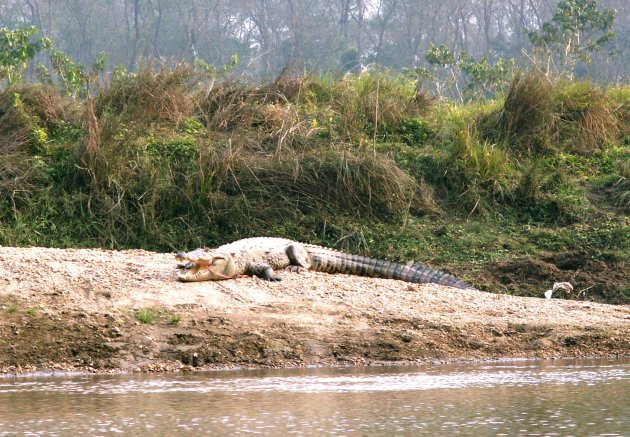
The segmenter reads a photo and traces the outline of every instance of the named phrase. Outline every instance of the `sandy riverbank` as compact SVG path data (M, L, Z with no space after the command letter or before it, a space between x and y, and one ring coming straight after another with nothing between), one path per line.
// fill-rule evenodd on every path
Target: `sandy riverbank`
M453 289L436 285L411 285L399 281L309 272L304 275L282 272L282 282L269 283L253 277L212 283L180 283L175 280L176 264L172 254L161 254L138 250L126 251L0 247L0 374L40 370L73 370L102 372L180 370L236 367L290 367L308 365L363 365L386 362L447 361L515 357L630 356L630 307L557 299L527 298Z

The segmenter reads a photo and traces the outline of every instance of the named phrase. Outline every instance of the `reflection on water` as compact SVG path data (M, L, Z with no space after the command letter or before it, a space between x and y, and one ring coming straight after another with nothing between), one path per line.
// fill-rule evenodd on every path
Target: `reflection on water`
M630 435L630 360L584 360L580 361L527 361L474 365L331 369L280 370L175 374L55 377L0 379L0 436L25 435L145 435L188 434L241 435L246 434L275 435L525 435Z

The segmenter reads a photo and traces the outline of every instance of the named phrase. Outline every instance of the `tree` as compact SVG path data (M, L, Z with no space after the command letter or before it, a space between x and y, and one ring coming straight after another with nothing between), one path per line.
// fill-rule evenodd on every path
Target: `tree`
M38 29L34 25L13 30L0 28L0 80L6 80L9 85L21 79L22 72L27 68L28 62L36 56L39 52L52 46L52 41L46 37L32 38L38 33Z
M591 63L593 52L601 51L606 44L614 39L615 35L613 28L616 13L611 7L600 11L599 0L564 0L559 2L551 21L544 23L539 32L533 31L529 32L528 36L532 44L543 53L546 59L546 72L549 73L556 58L560 64L560 71L565 73L572 79L577 62Z
M407 70L406 73L414 75L419 80L429 81L428 86L440 97L454 97L461 101L467 101L494 96L499 91L505 88L508 84L514 68L514 60L499 59L495 62L490 62L487 56L485 56L476 61L471 55L464 51L460 52L457 57L446 44L438 46L431 44L425 55L425 59L429 64L430 68L418 68L414 70Z

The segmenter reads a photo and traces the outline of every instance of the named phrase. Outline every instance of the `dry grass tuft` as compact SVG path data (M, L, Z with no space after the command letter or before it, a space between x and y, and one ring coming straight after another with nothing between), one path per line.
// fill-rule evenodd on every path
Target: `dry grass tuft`
M94 158L99 154L100 145L98 121L95 113L93 96L88 96L84 124L84 137L83 142L85 152L89 158Z
M518 144L527 149L536 149L537 134L550 123L553 111L553 84L549 78L535 72L517 74L513 80L508 93L502 110L499 115L499 127L503 135L504 141Z
M279 82L255 86L250 86L228 81L219 85L196 99L200 118L204 120L208 129L228 133L236 143L244 143L243 138L247 136L247 141L251 148L259 150L270 150L281 151L285 146L300 148L306 145L315 131L308 119L302 116L299 101L304 80L292 79L284 79Z
M618 122L605 94L601 89L586 82L579 82L575 83L564 83L557 89L554 97L555 107L555 117L550 137L564 149L575 153L588 154L600 149L605 145L616 141L619 135Z
M408 213L411 206L416 206L416 193L419 188L415 180L396 166L393 161L382 156L350 149L338 147L295 154L291 156L282 155L271 159L260 156L240 156L234 164L234 178L227 181L226 192L240 194L253 204L272 206L280 211L293 210L303 213L322 214L347 214L377 217L383 219L401 219ZM260 217L260 211L255 211L253 216Z
M360 136L366 132L375 137L380 132L398 124L405 118L421 115L432 104L425 94L417 92L417 88L398 77L386 72L372 72L359 75L347 75L343 80L336 83L333 90L334 95L332 104L333 110L339 114L341 123L341 129L348 138Z
M604 92L599 88L587 82L577 82L555 81L536 72L518 74L514 79L498 118L498 127L504 141L526 150L540 152L558 149L581 154L587 154L600 149L605 145L618 139L619 129L616 116Z
M112 81L106 88L101 90L95 100L95 114L100 118L105 113L115 114L125 120L132 120L140 124L149 124L155 122L170 122L178 125L193 114L192 90L197 80L194 70L188 64L181 64L172 69L163 68L155 73L151 67L145 68L135 75Z

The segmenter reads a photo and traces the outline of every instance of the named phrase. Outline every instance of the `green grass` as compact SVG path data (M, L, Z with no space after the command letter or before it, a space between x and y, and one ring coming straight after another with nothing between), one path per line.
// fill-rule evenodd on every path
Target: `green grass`
M136 320L143 324L153 324L157 322L165 323L172 326L178 326L182 319L181 315L173 313L165 309L160 309L149 307L144 307L146 308L141 308L135 311L134 316Z
M136 311L135 316L138 321L143 324L153 324L160 314L159 311L152 308L142 308Z
M10 246L138 248L163 251L215 245L247 236L278 235L382 257L421 261L452 271L481 287L520 292L492 270L506 260L549 260L550 253L585 252L589 260L605 259L612 270L627 270L628 224L630 194L630 85L603 89L587 82L568 82L527 74L518 75L504 98L460 105L431 101L411 81L387 71L336 79L307 77L262 84L227 81L207 90L192 67L180 66L116 79L98 89L92 119L85 101L63 97L53 88L28 83L0 92L0 244ZM626 293L622 285L609 284L598 297L609 302ZM549 278L531 276L531 292ZM610 273L602 270L601 277L582 280L606 281ZM158 315L139 315L152 323Z

